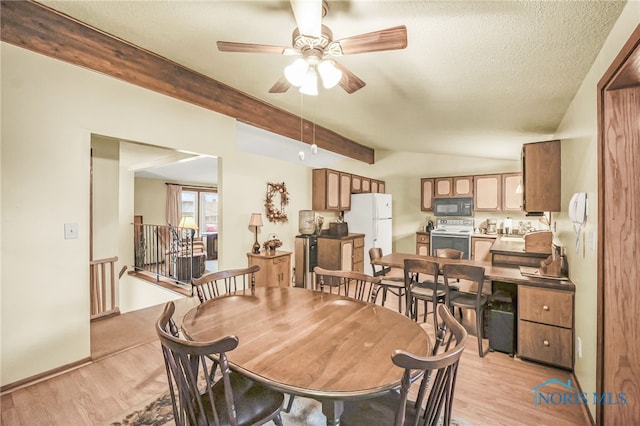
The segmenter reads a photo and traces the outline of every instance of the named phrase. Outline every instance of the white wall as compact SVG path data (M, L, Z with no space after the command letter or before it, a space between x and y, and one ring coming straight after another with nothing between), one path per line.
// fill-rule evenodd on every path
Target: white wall
M598 215L597 208L598 201L597 194L598 183L597 164L597 84L635 28L640 22L640 1L629 1L612 30L563 119L555 137L562 139L562 202L563 210L557 217L558 237L567 250L570 278L576 284L575 305L575 335L582 340L582 359L576 353L575 372L583 391L590 394L596 390L597 313L597 252L582 245L582 238L592 234L596 245ZM589 214L581 239L579 254L574 249L575 236L572 225L567 216L567 206L571 196L574 192L588 192ZM595 407L592 403L589 407L595 417ZM606 389L613 392L618 390Z
M260 235L260 240L273 231L285 242L283 249L293 250L293 237L297 232L297 211L310 205L311 171L306 167L236 152L234 119L127 84L112 78L2 43L1 47L2 61L2 219L1 309L2 359L2 386L87 357L90 350L88 271L89 252L88 233L89 209L89 148L93 134L221 157L222 175L220 181L222 227L220 268L246 266L246 254L253 242L253 234L248 228L250 212L262 212L267 181L287 182L292 200L287 210L291 221L285 224L265 223ZM132 226L134 180L121 174L119 210L120 220L119 257L133 259ZM79 223L79 239L63 240L63 223ZM21 226L26 221L34 226Z

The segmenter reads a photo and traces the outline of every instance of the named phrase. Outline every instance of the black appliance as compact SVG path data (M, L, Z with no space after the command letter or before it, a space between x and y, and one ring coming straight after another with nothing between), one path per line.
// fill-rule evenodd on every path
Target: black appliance
M517 295L517 290L514 285L500 282L494 282L492 286L493 291L490 298L488 314L488 329L489 347L490 351L498 351L514 356L516 350L517 332L515 318L515 307Z
M297 235L295 241L295 257L294 280L294 286L297 287L308 288L313 289L313 270L318 264L317 235Z
M456 217L471 217L473 214L473 198L469 197L455 198L450 198L435 198L433 201L433 210L435 216Z

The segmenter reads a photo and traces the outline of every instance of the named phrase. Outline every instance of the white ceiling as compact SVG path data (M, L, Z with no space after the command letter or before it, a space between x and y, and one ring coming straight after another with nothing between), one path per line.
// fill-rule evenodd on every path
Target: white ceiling
M279 55L218 52L215 43L219 40L289 46L295 23L288 1L55 1L40 1L91 25L163 56L274 105L309 119L359 143L378 149L518 159L522 143L543 140L553 135L572 99L624 5L618 1L363 1L329 1L329 13L323 20L337 39L399 25L407 25L408 47L404 50L368 53L343 57L338 60L368 84L350 96L340 89L321 90L318 97L303 97L293 89L284 94L267 93L293 58Z

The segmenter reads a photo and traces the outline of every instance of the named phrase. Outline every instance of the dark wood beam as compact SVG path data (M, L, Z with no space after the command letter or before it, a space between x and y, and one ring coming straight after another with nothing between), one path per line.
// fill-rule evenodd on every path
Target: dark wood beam
M1 40L41 54L90 69L174 98L200 106L235 118L240 121L296 140L300 139L301 118L206 76L184 67L163 57L105 33L38 3L30 1L10 1L2 0L0 13L1 19ZM342 136L331 130L316 125L315 142L321 148L370 164L374 163L374 150ZM312 143L312 123L304 120L302 141Z

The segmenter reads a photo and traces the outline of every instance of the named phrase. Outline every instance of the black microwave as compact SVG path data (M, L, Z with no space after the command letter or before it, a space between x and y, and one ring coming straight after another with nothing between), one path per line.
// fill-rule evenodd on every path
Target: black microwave
M433 210L435 216L453 216L460 217L473 215L473 198L469 197L462 198L435 198L433 201Z

